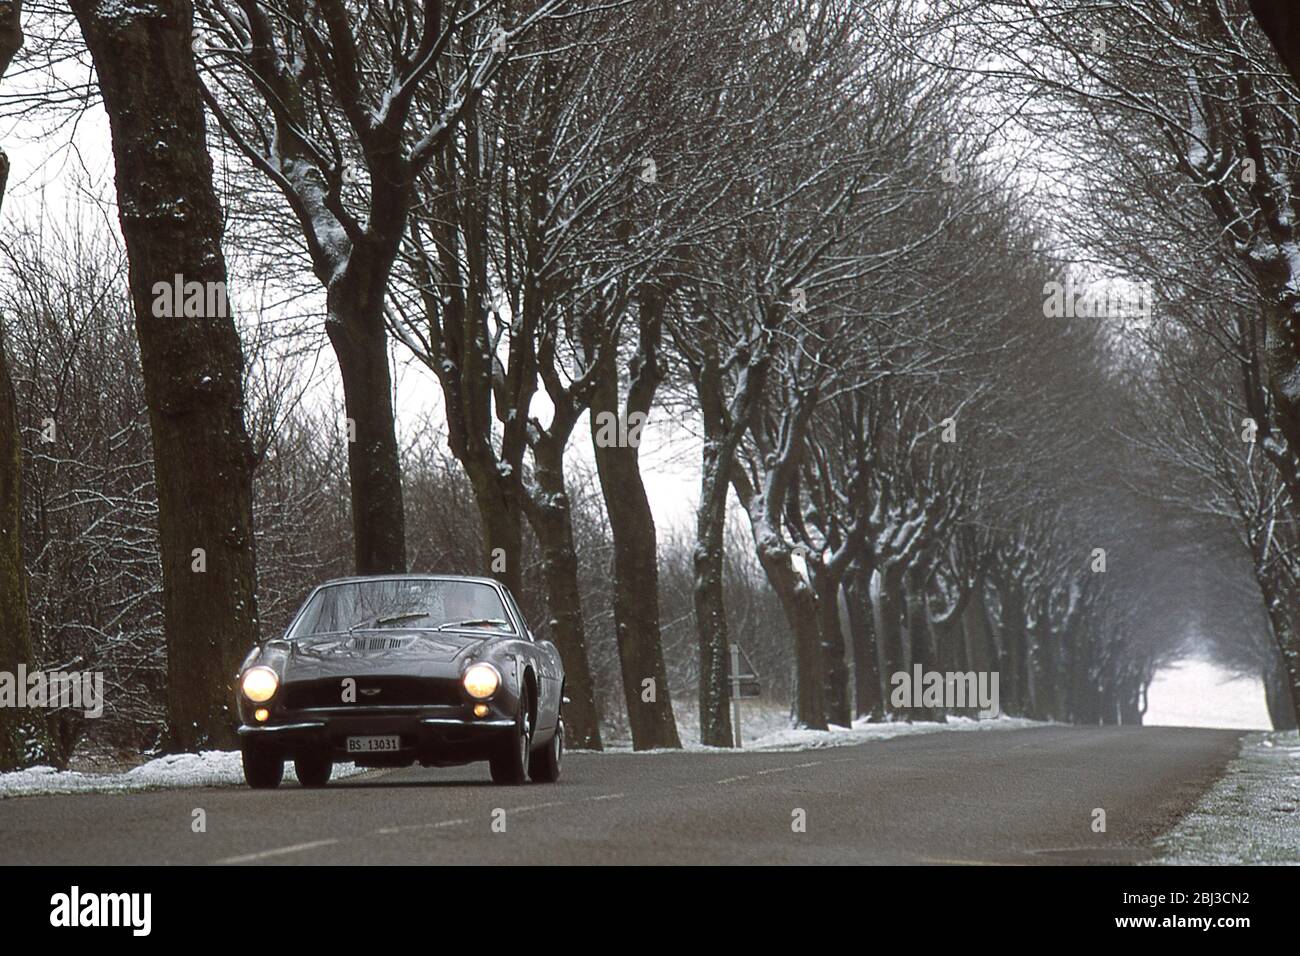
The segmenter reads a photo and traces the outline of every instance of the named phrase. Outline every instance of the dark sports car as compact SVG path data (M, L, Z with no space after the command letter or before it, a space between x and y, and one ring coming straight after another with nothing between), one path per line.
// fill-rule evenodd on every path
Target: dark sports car
M256 646L241 666L237 692L244 774L251 788L275 788L282 780L285 760L292 759L302 786L325 786L337 761L368 767L449 766L487 759L495 783L556 782L560 773L563 748L563 668L556 646L531 634L510 592L493 579L444 576L399 575L342 579L321 584L309 596L283 637Z

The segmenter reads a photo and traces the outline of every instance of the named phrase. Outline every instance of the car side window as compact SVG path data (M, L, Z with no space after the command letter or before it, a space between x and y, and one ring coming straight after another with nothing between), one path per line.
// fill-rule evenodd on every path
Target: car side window
M512 594L508 590L505 593L512 612L516 618L520 623L523 633L530 642L535 642L536 638L531 631L524 616L518 606Z

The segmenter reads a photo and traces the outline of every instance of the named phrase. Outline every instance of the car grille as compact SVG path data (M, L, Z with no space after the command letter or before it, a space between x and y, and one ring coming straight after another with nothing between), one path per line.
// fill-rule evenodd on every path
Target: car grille
M338 709L376 707L458 705L464 701L458 684L454 680L404 677L357 677L355 701L343 701L343 678L335 678L286 684L284 690L283 707L288 710L331 708Z
M410 638L382 637L384 636L374 637L358 636L352 638L349 643L350 647L354 650L365 651L378 651L398 649L404 647L412 642Z

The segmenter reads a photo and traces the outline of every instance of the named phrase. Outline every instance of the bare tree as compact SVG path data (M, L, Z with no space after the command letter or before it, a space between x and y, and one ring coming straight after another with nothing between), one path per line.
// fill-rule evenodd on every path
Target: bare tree
M351 8L339 0L298 3L217 0L199 5L214 46L205 63L205 98L222 128L248 160L279 189L304 238L313 272L326 296L326 330L339 363L349 427L349 468L357 573L401 572L406 566L406 540L385 317L391 274L417 194L415 184L477 104L519 38L562 5L561 0L544 0L516 8L494 0L481 4L410 0L393 7Z
M1271 397L1251 372L1259 360L1257 339L1249 335L1226 354L1216 342L1191 336L1179 328L1166 326L1151 331L1160 361L1146 386L1143 402L1131 410L1124 424L1124 438L1152 464L1136 487L1158 502L1197 517L1211 539L1224 537L1225 528L1239 550L1222 558L1227 565L1246 557L1257 589L1255 597L1264 612L1267 654L1256 637L1261 629L1232 627L1238 650L1225 649L1224 657L1240 660L1244 650L1257 667L1275 723L1283 713L1282 726L1300 724L1300 620L1294 611L1298 585L1296 550L1298 542L1293 491L1265 453L1250 410L1267 406ZM1165 424L1157 431L1147 424L1158 417ZM1248 330L1251 322L1231 323L1226 324ZM1228 397L1238 382L1238 398Z
M123 6L97 0L76 0L72 6L93 59L112 135L120 223L130 263L129 282L150 412L157 489L168 652L169 743L179 750L234 742L230 708L238 665L258 635L251 492L253 462L243 417L242 358L235 324L226 307L226 268L222 245L222 213L213 186L204 112L192 50L192 21L190 9L156 1ZM159 295L172 296L177 285L197 283L205 303L197 309L158 308Z
M15 672L19 664L29 665L32 660L28 623L26 579L22 547L22 469L20 427L6 347L3 320L0 315L0 670ZM20 0L0 4L0 80L23 43ZM20 765L26 756L20 723L7 711L0 714L0 770L8 770ZM10 163L4 151L0 149L0 206L3 201Z
M493 92L492 110L466 119L460 132L443 143L419 186L423 202L410 224L408 262L414 302L395 301L393 331L436 376L442 390L451 450L466 470L483 523L486 562L514 591L522 588L523 522L526 516L541 549L548 610L546 635L556 643L566 664L566 732L576 747L600 749L600 728L589 664L564 453L591 396L597 367L610 343L608 321L619 316L627 299L615 276L592 282L577 249L616 191L619 177L602 175L609 152L604 126L618 110L593 111L592 99L605 93L595 82L605 64L601 54L560 64L547 48L592 44L588 31L601 35L611 27L608 16L575 17L541 25L531 34L529 51L502 68L502 89ZM551 406L548 422L532 406L542 394ZM582 124L591 114L598 118L594 131Z
M4 268L0 307L10 320L10 348L17 379L20 420L30 423L24 430L24 550L27 563L32 645L35 659L46 671L102 673L106 708L100 720L89 720L69 706L53 706L44 716L49 735L48 762L64 767L82 740L93 732L95 745L150 751L162 744L167 722L166 660L157 504L147 403L126 280L127 262L119 241L86 215L57 222L43 215L0 244Z

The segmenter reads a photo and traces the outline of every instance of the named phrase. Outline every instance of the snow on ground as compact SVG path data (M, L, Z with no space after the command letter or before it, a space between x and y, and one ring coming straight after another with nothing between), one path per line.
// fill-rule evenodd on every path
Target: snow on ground
M897 723L869 723L864 720L855 721L852 728L837 727L827 731L787 728L765 734L752 741L746 740L743 747L747 750L770 751L803 750L852 745L874 740L888 739L900 736L948 731L979 731L1021 729L1048 726L1046 722L1007 717L985 720L955 717L945 723L929 722Z
M58 770L48 766L39 766L0 775L0 799L35 794L90 792L123 792L156 789L238 786L244 786L240 754L236 751L205 751L198 754L177 754L157 758L123 773L100 774ZM334 778L348 776L362 771L349 763L334 766ZM286 764L285 779L296 782L293 763Z
M1161 855L1155 862L1162 864L1277 864L1300 865L1300 740L1294 732L1251 734L1244 741L1239 756L1228 767L1224 776L1206 792L1197 808L1184 817L1176 827L1156 842Z
M827 732L790 727L789 707L764 701L745 702L742 706L743 751L726 748L712 748L700 744L698 706L694 700L674 700L674 712L680 737L685 750L733 753L747 751L794 751L850 745L907 735L948 731L1015 729L1046 726L1043 722L1007 717L978 721L965 718L950 718L947 723L926 722L900 723L869 723L864 720L855 721L852 728L835 727ZM624 735L606 738L606 752L632 752L631 740Z

